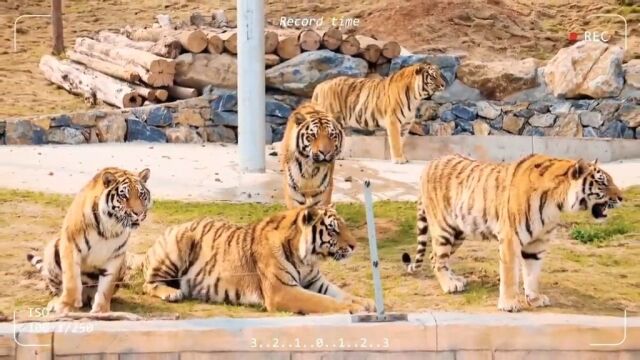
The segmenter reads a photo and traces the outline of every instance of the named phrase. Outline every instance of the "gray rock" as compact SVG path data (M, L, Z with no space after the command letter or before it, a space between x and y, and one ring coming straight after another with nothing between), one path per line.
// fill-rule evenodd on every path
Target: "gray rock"
M428 121L436 119L438 116L438 112L439 106L435 101L429 100L423 100L419 105L416 111L416 121Z
M450 86L446 87L444 91L440 92L436 92L431 98L433 100L439 103L456 102L462 102L466 101L473 102L481 100L484 100L484 98L477 89L472 88L466 85L458 80L455 80Z
M594 111L585 111L581 113L580 114L580 120L582 125L585 126L598 128L603 124L604 120L602 116L603 115L598 112Z
M72 123L71 118L69 115L63 114L64 115L59 115L52 118L50 122L50 127L61 127L70 126Z
M615 120L615 115L619 108L620 108L621 102L617 100L605 99L606 100L601 100L599 104L595 108L595 110L601 113L603 118L603 121L607 123L611 121Z
M273 126L272 129L272 143L278 142L282 140L284 136L285 128L284 126Z
M528 125L526 125L524 130L523 131L522 135L527 136L545 136L545 133L543 129L536 127Z
M280 125L284 125L287 123L288 119L274 116L266 116L266 122L270 124L280 126Z
M497 130L501 130L503 126L503 120L504 116L501 114L495 119L489 122L489 126L490 125L492 129Z
M445 103L439 107L437 111L437 117L439 117L441 118L443 113L452 109L453 105L450 103Z
M429 129L428 134L435 136L448 136L453 135L455 127L455 123L451 122L446 123L436 120L437 121L432 121L428 123Z
M238 127L238 115L236 112L226 111L212 111L212 117L215 124L219 125L234 126Z
M287 119L292 112L292 108L285 104L276 100L267 99L265 104L266 112L266 116L273 116Z
M484 121L479 119L475 120L472 124L473 128L473 133L476 135L489 135L491 130L490 126Z
M446 122L450 122L456 120L456 116L454 115L452 111L448 110L450 111L445 111L440 118L441 121Z
M640 127L638 127L637 129L636 127L635 133L635 137L636 139L640 139Z
M273 126L267 123L265 123L265 144L268 145L273 143L274 142L273 137Z
M366 76L368 69L368 65L366 61L362 59L344 55L327 50L320 50L303 53L293 58L275 66L269 69L265 73L266 86L287 91L297 95L307 96L311 96L315 87L322 82L339 76L362 77Z
M630 128L626 128L624 133L623 136L623 138L628 139L634 139L635 135L635 133L634 129Z
M0 121L0 135L4 135L6 127L6 122L4 121Z
M572 103L572 107L577 110L593 110L593 109L597 104L596 100L582 99L580 100L573 100Z
M179 126L165 129L166 138L169 143L187 143L198 144L203 143L203 139L199 135L196 130L188 126L181 125Z
M168 109L164 107L159 106L157 107L153 107L146 115L143 119L148 125L153 126L163 127L171 125L173 121L173 115Z
M559 102L551 106L550 111L552 113L556 115L561 115L569 113L571 109L572 105L571 103L567 101L562 101L564 102Z
M8 145L22 145L33 144L33 127L32 123L28 120L17 120L7 122L5 132L5 143Z
M578 137L582 136L582 126L579 117L577 113L568 113L559 117L554 127L550 131L550 136L573 137Z
M473 124L471 121L463 119L457 118L454 122L456 126L456 130L457 129L462 132L465 132L473 134ZM454 130L454 134L456 134L455 132Z
M231 89L213 86L214 85L208 84L210 85L205 86L202 91L204 97L213 98L219 96L230 94L235 94L236 92L237 91Z
M400 56L395 58L391 61L391 65L389 69L389 73L392 74L403 68L414 64L423 63L428 63L437 65L440 69L446 81L447 85L451 85L454 81L456 72L460 62L458 57L450 55L436 55L414 54L410 55Z
M162 143L167 142L167 138L164 132L161 130L152 126L149 126L136 118L131 117L126 119L127 125L127 132L126 139L130 142L135 141L158 142Z
M533 110L526 108L527 109L522 109L515 112L514 115L527 119L531 118L535 113Z
M625 124L621 121L615 120L605 125L605 126L600 132L600 137L615 138L620 138L624 137L624 134L627 128Z
M620 109L617 114L618 118L625 123L626 126L634 128L636 127L640 127L640 105L636 105L629 103L625 103Z
M267 92L266 99L280 102L288 106L292 109L296 108L309 99L305 97L293 95L276 90L272 90Z
M80 130L69 127L56 127L48 129L47 138L49 143L58 144L64 144L75 145L79 144L86 143L86 138Z
M477 110L477 114L482 117L488 119L492 120L497 118L501 113L501 108L493 104L486 101L480 101L476 103Z
M477 115L477 110L475 106L470 106L459 104L455 104L457 105L453 105L451 112L457 117L468 122L471 121L475 120L475 119Z
M538 113L547 113L549 110L550 106L548 103L544 102L536 102L529 105L529 109L530 109Z
M532 58L521 60L504 60L488 62L469 60L464 61L459 67L456 75L459 80L468 85L479 90L481 94L490 99L501 100L523 90L534 88L538 86L537 77L537 71L540 61Z
M207 141L211 142L224 143L237 143L236 134L231 128L220 125L215 125L213 126L206 126Z
M597 138L598 136L597 132L591 127L584 127L582 136L586 138Z
M507 114L503 121L503 130L504 130L512 134L519 135L526 121L525 119L516 116L512 114Z
M39 145L48 143L48 141L47 134L45 130L39 126L35 125L33 125L32 140L32 144L35 145Z
M556 115L548 113L544 113L546 114L536 114L529 119L528 121L530 125L537 127L549 127L554 125L556 119Z
M235 92L226 94L217 97L211 101L211 111L232 111L237 112L238 109L237 104L237 96Z
M122 142L124 141L127 129L124 114L118 113L111 113L102 118L97 119L96 122L97 136L100 142Z

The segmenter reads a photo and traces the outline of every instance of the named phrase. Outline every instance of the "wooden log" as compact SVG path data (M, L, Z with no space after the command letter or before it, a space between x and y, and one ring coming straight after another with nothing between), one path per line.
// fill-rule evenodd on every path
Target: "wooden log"
M197 89L180 86L174 85L166 88L170 96L175 99L186 99L193 98L198 96L198 92Z
M265 54L265 67L271 67L276 65L280 63L282 61L281 60L279 56L275 54Z
M171 60L165 59L152 54L148 52L127 47L118 47L98 42L88 38L77 38L76 43L75 50L86 55L89 54L98 53L117 64L135 64L149 71L149 73L145 82L154 87L163 86L172 84L175 71L175 63ZM143 74L139 73L144 80Z
M110 76L129 82L134 83L140 81L140 75L130 67L123 66L115 64L99 59L93 58L89 56L72 51L68 51L67 55L70 59L81 64Z
M265 34L265 54L272 54L276 52L277 48L279 42L277 33L273 31L266 31Z
M160 103L166 101L168 97L168 91L164 89L149 88L142 86L133 86L138 94L148 100L156 103Z
M207 37L201 30L195 29L187 29L175 30L163 28L139 28L128 32L128 36L131 40L138 41L151 41L155 42L159 41L164 37L170 37L179 41L183 49L189 52L199 53L205 50L208 42Z
M382 55L388 59L392 59L401 55L401 48L398 42L394 41L388 41L383 44L382 49Z
M357 39L361 47L360 56L369 62L369 63L376 64L382 52L380 44L377 40L370 37L360 35L356 35L356 39Z
M343 36L342 32L336 28L331 28L327 30L322 34L322 43L323 47L333 51L339 49L342 42Z
M207 85L231 89L237 88L237 78L238 70L236 57L228 53L216 54L201 53L201 54L186 53L180 55L176 60L176 73L174 79L174 84L181 86L198 89L198 91L202 91Z
M99 72L77 63L67 60L60 60L50 55L46 55L41 58L39 66L45 77L50 81L72 93L81 95L95 104L95 100L99 99L106 103L122 108L136 107L142 104L142 98L132 86L132 85Z
M219 54L223 52L224 50L224 40L216 33L204 31L207 35L208 44L207 45L207 51L210 53L215 54Z
M386 57L382 55L381 54L376 63L376 65L384 64L389 62L389 58Z
M235 31L229 31L222 33L219 35L222 39L224 42L224 47L228 52L233 54L237 54L237 32Z
M359 53L360 51L360 44L356 37L352 35L347 35L343 40L339 48L341 53L347 55L353 56Z
M300 54L301 50L298 40L296 36L286 36L279 39L279 42L276 51L277 55L284 60L290 59Z
M301 31L298 35L298 41L301 49L305 51L314 51L320 48L322 38L317 32L311 29L306 29Z
M113 33L106 31L102 31L98 33L97 40L101 42L110 44L121 47L129 47L140 50L147 51L158 56L170 58L174 59L181 53L182 47L178 40L167 36L161 38L157 41L134 41L123 35Z

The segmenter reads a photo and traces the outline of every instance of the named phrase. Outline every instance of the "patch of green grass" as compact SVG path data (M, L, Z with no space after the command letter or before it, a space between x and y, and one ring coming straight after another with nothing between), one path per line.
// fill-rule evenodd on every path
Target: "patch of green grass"
M572 227L570 234L572 238L579 241L584 244L597 243L608 240L617 235L623 235L629 233L632 227L629 223L620 222L618 223L611 223L600 225L580 225Z
M57 207L66 207L72 202L72 196L66 195L53 194L20 190L0 189L0 204L8 202L28 202Z
M618 7L615 12L623 16L627 16L627 15L640 13L640 6L634 5L624 5Z

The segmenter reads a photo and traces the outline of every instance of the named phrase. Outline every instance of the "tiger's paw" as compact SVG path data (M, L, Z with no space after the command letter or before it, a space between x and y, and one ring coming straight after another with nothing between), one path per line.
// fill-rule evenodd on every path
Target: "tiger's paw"
M526 294L525 297L528 306L535 308L538 307L545 307L550 305L550 301L548 297L546 295L533 293L531 294Z
M466 287L467 281L464 277L455 275L449 272L438 276L439 282L444 293L453 293L465 291Z
M392 160L394 164L404 164L409 162L405 156L401 156L403 157L399 157L395 158Z
M91 310L90 313L105 313L110 312L110 302L105 299L103 295L97 294L94 300L94 302Z
M179 302L183 300L184 296L183 292L178 289L173 290L175 291L168 292L162 295L161 299L168 302Z
M376 310L375 302L367 298L352 296L351 299L352 303L354 303L364 307L365 311L370 312L375 312Z
M345 312L352 314L367 312L368 311L365 305L357 303L352 301L346 304L345 305L346 310Z
M54 298L49 302L47 307L50 312L53 312L60 315L65 314L71 312L75 310L80 307L74 307L62 301L62 298Z
M519 312L521 309L521 305L517 297L510 298L502 297L502 295L499 299L497 308L502 311L511 312Z

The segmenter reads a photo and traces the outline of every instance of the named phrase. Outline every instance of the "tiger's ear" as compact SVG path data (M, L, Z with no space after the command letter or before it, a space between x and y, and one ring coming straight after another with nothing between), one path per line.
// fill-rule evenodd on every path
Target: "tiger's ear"
M307 208L303 210L302 217L302 221L303 225L307 226L313 224L315 221L318 215L318 211L314 208Z
M150 169L146 168L142 170L138 175L141 181L146 184L150 176Z
M114 184L117 180L116 176L112 173L108 171L102 174L102 181L105 188L107 188Z
M599 160L597 158L591 162L592 165L597 166L599 164Z
M419 64L414 70L415 75L419 75L423 73L425 71L426 67L425 65Z
M588 165L581 159L579 159L573 166L570 171L570 177L572 180L576 180L583 176L588 170Z
M299 112L294 112L291 116L293 117L294 121L297 126L301 125L305 120L306 122L306 117L302 114Z

